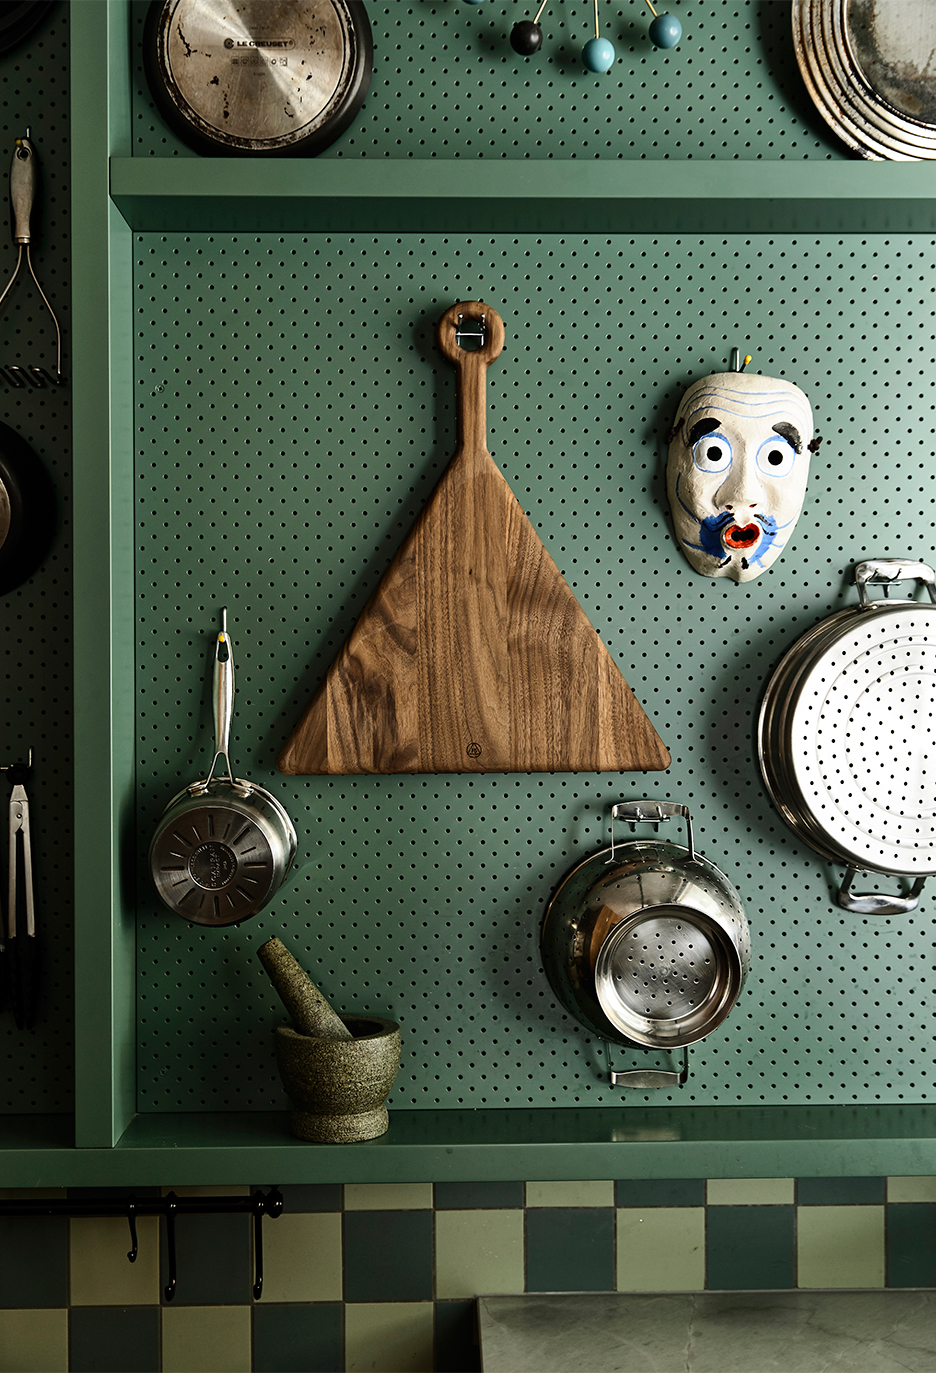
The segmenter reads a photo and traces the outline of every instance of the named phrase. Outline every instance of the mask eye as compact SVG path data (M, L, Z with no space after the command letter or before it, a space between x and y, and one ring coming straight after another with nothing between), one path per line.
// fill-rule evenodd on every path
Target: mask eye
M785 478L791 473L796 460L796 453L792 445L777 434L761 445L757 453L756 461L759 472L768 477L777 478Z
M715 432L703 436L692 448L692 456L696 468L704 473L720 473L730 466L732 456L729 442L722 434Z

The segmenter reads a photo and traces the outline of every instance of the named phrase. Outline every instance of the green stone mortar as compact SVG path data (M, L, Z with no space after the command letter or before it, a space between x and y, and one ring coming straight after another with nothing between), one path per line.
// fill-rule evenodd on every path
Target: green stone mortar
M290 1025L279 1025L274 1032L276 1059L284 1087L293 1104L290 1123L293 1134L303 1140L327 1143L345 1143L374 1138L386 1132L390 1119L384 1103L392 1087L400 1065L401 1045L399 1024L377 1016L340 1016L353 1038L343 1040L302 1035Z

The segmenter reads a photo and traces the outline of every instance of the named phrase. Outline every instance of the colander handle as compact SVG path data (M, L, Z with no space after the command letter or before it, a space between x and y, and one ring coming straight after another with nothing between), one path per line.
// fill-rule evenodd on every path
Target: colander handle
M868 893L853 893L850 888L858 870L849 867L836 897L837 905L853 913L881 915L895 915L908 912L916 908L926 879L924 875L916 879L909 893L905 896Z
M615 1071L611 1065L610 1045L604 1040L610 1083L614 1086L620 1086L632 1089L644 1090L683 1086L688 1077L688 1049L683 1045L682 1052L682 1067L677 1071L638 1069L622 1071Z
M861 606L865 608L874 604L867 592L871 584L885 587L885 594L889 586L903 581L917 581L926 586L932 603L936 603L936 573L927 565L921 562L912 562L901 559L877 559L862 562L856 565L854 576Z
M636 802L623 802L615 804L611 810L611 856L606 863L615 862L614 819L623 820L633 829L636 824L642 822L651 824L656 827L674 817L684 817L687 824L689 860L695 859L691 817L688 807L679 803L643 800Z

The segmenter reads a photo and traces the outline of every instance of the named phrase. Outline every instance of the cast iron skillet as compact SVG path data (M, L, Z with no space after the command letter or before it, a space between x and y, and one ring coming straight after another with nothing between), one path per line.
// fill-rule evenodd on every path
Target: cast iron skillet
M52 7L56 0L0 0L0 54L4 54L12 50L29 36Z
M44 468L30 446L9 426L0 423L0 594L6 594L27 580L38 568L49 549L55 530L55 500L53 488Z

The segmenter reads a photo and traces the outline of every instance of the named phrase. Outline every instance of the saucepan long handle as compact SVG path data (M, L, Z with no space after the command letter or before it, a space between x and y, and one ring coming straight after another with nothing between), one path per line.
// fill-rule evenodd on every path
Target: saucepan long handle
M227 633L225 608L222 612L222 627L215 640L212 690L215 733L215 754L207 781L212 781L219 759L223 758L226 766L228 780L234 781L229 756L229 741L233 710L234 684L234 668L231 641Z

